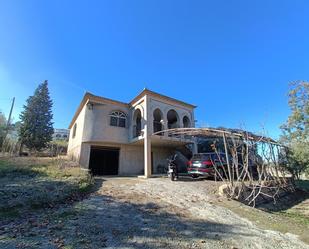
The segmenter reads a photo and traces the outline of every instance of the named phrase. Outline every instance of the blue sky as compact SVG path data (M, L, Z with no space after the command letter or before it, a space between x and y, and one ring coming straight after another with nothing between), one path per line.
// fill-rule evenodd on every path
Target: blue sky
M278 137L280 131L278 127L284 122L289 114L287 99L288 82L299 79L308 80L309 56L309 2L300 0L220 1L116 1L12 1L0 0L0 109L8 115L11 97L16 96L16 107L13 114L16 121L27 96L32 94L37 85L45 79L49 81L50 90L54 103L54 126L58 128L67 127L85 91L122 101L129 101L145 87L169 96L198 105L196 116L199 126L211 126L244 127L252 131L260 131L263 126L271 136Z

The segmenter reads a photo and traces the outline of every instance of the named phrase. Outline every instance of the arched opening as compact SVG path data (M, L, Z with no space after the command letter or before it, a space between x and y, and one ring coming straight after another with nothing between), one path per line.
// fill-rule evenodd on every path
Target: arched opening
M172 109L173 110L169 110L167 114L168 128L168 129L179 128L179 119L178 115L176 111Z
M153 133L158 132L163 130L162 122L163 117L162 113L160 109L156 109L153 113ZM161 135L163 134L158 134Z
M142 125L141 126L142 121L142 117L140 109L136 109L133 116L133 137L137 137L141 135L141 131Z
M191 123L189 118L186 116L184 116L183 119L183 127L186 128L190 128L191 127Z

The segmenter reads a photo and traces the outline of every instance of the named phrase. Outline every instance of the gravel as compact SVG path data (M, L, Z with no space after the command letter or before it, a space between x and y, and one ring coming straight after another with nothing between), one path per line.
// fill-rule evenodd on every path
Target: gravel
M98 190L88 198L76 203L72 206L68 205L57 209L45 210L34 217L24 217L24 220L15 221L7 225L5 230L0 228L0 248L141 248L249 248L309 248L309 246L298 239L295 235L260 229L249 221L237 215L228 209L214 204L213 200L218 183L211 181L180 181L172 182L165 178L140 179L136 178L102 178L97 180L98 184ZM34 222L29 222L32 218Z

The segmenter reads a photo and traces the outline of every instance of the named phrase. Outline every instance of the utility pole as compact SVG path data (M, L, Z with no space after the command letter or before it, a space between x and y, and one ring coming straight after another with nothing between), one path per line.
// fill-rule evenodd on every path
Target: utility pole
M8 133L11 118L12 113L14 106L15 101L15 97L13 97L10 111L9 116L7 122L7 127L6 128Z
M9 116L7 122L6 130L5 135L3 139L3 140L1 147L2 152L3 150L3 149L7 135L8 135L9 129L11 118L12 113L14 106L15 101L15 97L13 97L11 106Z

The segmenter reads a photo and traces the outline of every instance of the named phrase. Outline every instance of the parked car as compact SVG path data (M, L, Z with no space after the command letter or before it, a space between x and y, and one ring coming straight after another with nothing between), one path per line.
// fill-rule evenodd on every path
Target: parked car
M217 153L219 154L212 152L214 153L202 153L194 154L190 161L189 160L187 170L189 175L194 178L197 178L201 176L207 177L211 177L215 176L216 170L215 172L214 163L217 167L217 169L221 176L225 176L224 172L227 166L226 157L224 153Z
M219 153L211 152L209 153L202 153L194 154L192 158L188 163L187 167L187 171L190 176L194 178L197 178L201 176L208 177L214 177L216 174L215 165L219 174L224 178L227 178L228 170L226 158L226 153ZM257 168L258 158L254 159L250 158L249 161L249 171L252 176L256 178L257 172ZM241 157L238 160L238 169L239 175L243 173L242 166L243 168ZM229 157L229 160L232 166L234 166L232 162L232 157ZM234 169L234 176L236 179L236 173Z

